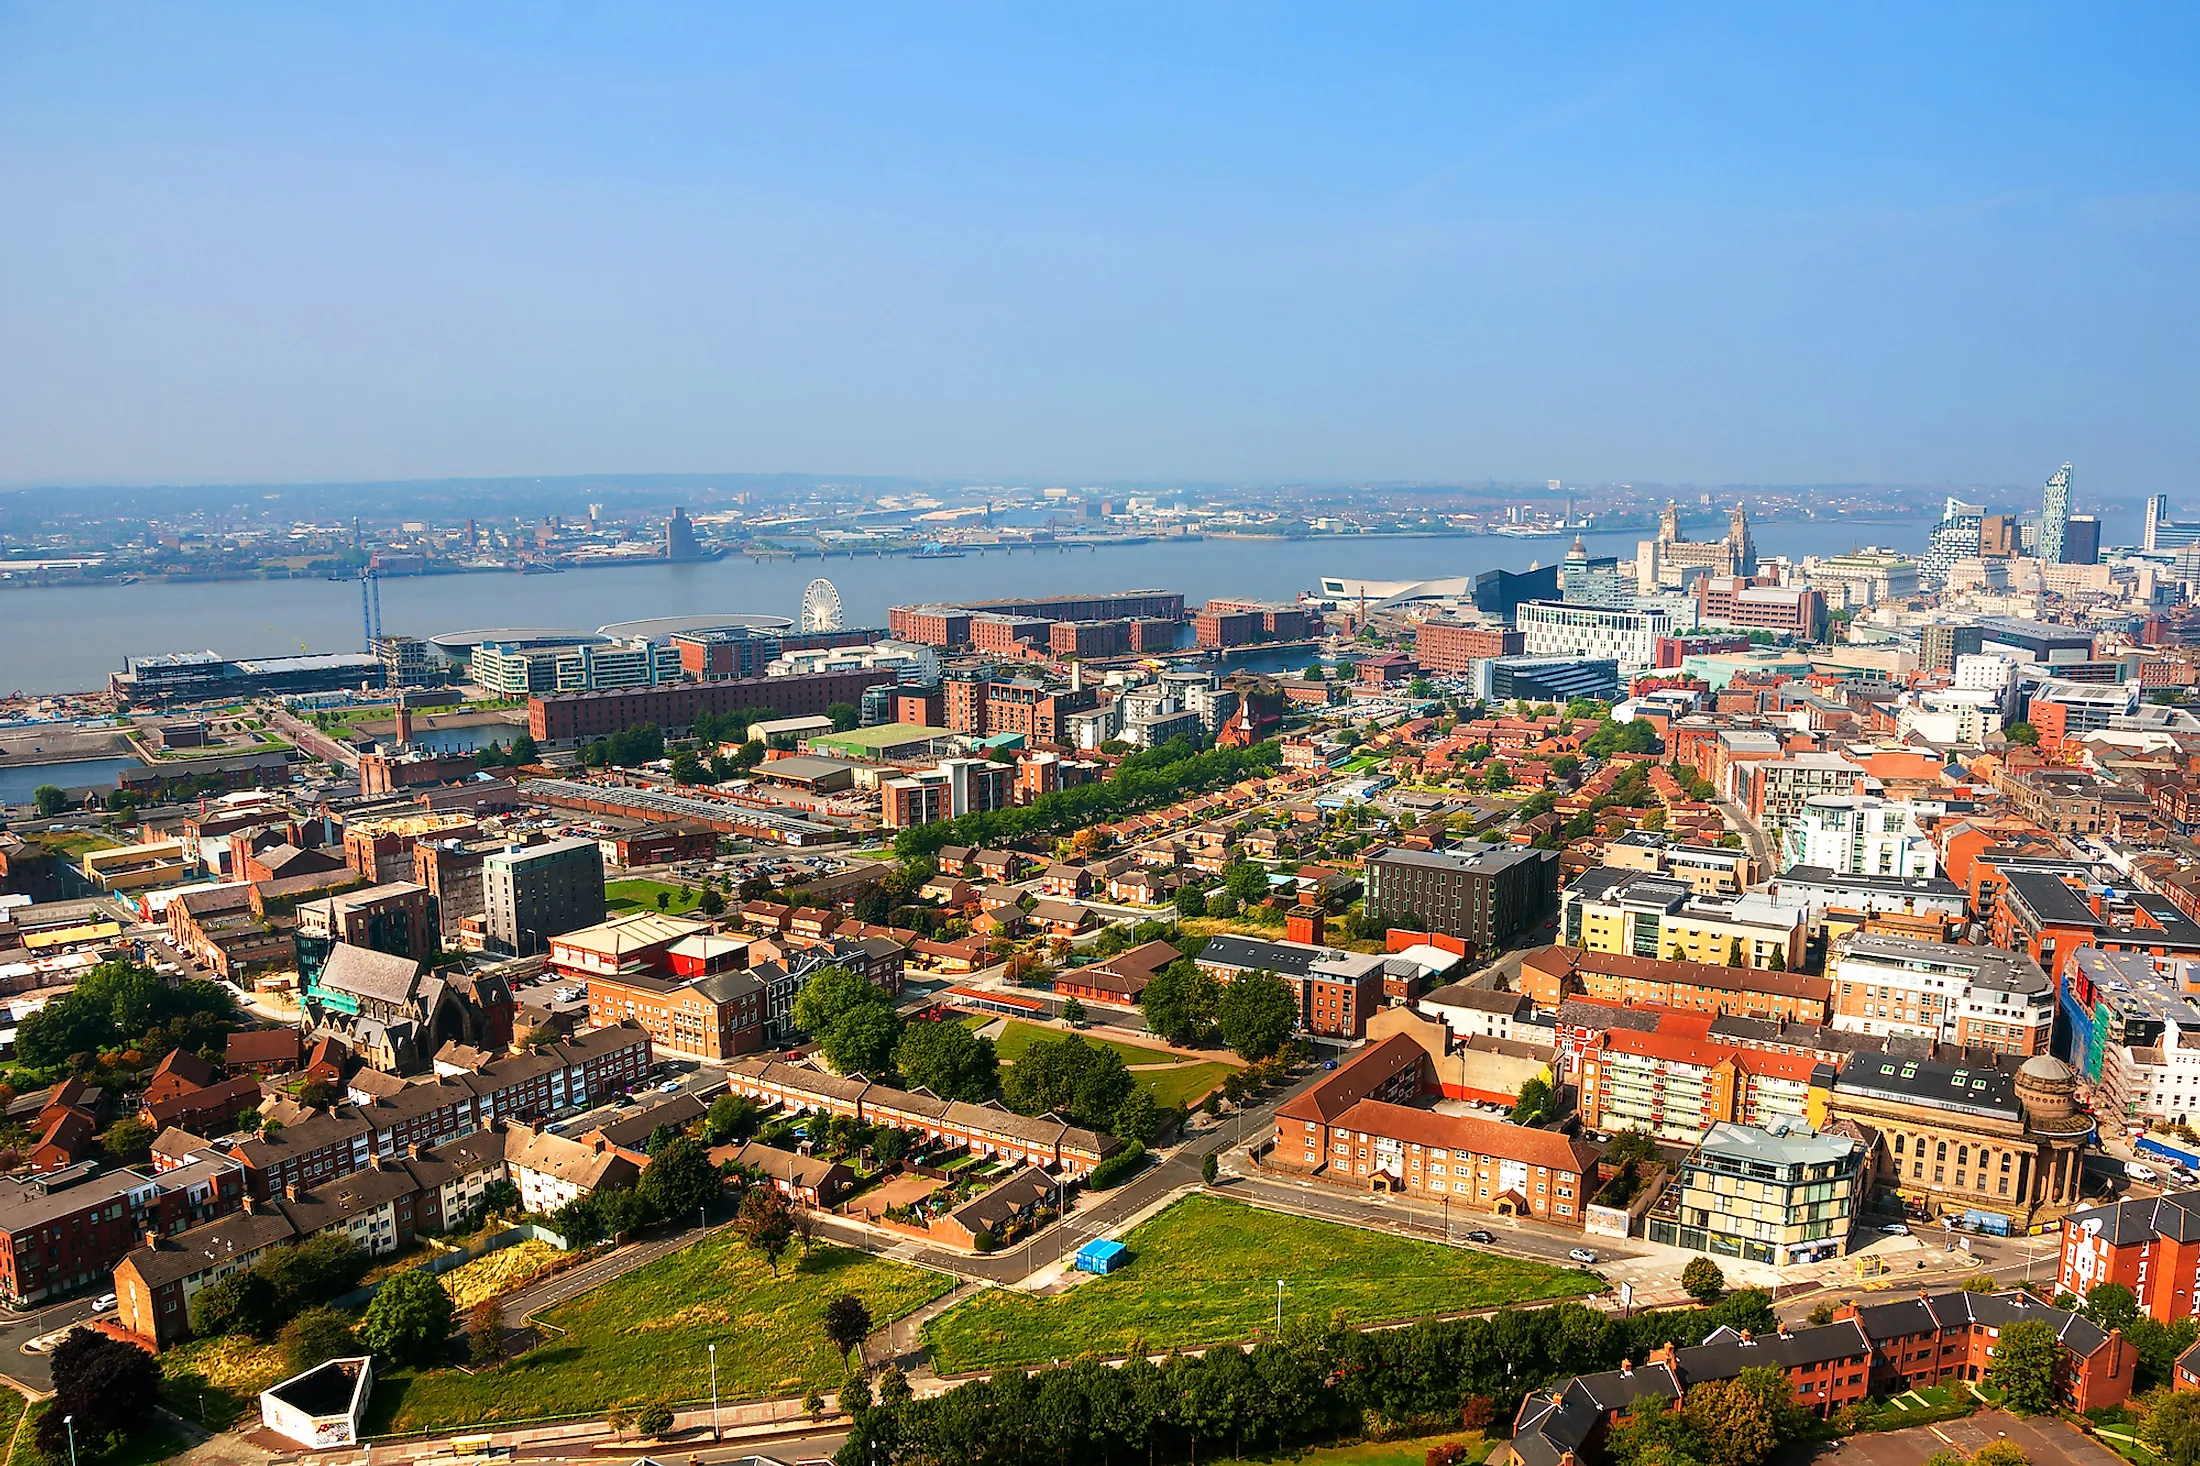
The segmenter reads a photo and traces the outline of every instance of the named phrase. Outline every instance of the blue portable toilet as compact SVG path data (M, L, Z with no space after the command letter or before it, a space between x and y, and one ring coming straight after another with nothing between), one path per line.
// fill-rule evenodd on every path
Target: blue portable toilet
M1084 1245L1075 1256L1075 1265L1079 1270L1104 1275L1112 1272L1129 1262L1129 1253L1124 1244L1117 1241L1097 1239Z

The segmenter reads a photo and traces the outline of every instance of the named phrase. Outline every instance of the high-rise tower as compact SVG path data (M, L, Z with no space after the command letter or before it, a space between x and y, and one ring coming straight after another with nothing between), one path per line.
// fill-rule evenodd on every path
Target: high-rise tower
M2067 462L2045 483L2037 545L2037 558L2042 565L2064 563L2067 524L2070 517L2070 484L2072 465Z

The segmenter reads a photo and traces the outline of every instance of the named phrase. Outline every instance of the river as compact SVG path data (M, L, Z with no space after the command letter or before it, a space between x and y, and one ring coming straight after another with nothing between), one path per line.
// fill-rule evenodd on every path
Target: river
M744 612L796 616L807 582L819 575L834 581L844 603L846 624L883 626L891 604L1153 588L1182 591L1193 606L1217 595L1288 599L1326 575L1398 580L1448 577L1548 562L1564 554L1569 541L1484 537L1326 537L1297 540L1190 540L1088 550L974 551L961 558L889 557L648 564L535 576L480 574L385 579L380 586L384 629L423 636L482 627L580 628L658 616ZM0 591L0 691L57 692L95 688L130 655L207 649L231 658L358 650L364 642L357 583L288 580L179 583ZM1761 555L1825 554L1873 543L1914 553L1923 548L1929 520L1840 524L1771 523L1753 530ZM1630 557L1642 533L1587 535L1591 553Z

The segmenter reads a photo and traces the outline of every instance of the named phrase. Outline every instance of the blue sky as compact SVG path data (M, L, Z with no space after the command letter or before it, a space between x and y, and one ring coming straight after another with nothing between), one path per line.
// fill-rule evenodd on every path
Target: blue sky
M954 7L9 5L0 0L0 482L240 480L724 470L901 473L988 482L1404 480L2036 482L2066 457L2080 463L2081 500L2187 488L2200 442L2195 13L2182 7L1571 7Z

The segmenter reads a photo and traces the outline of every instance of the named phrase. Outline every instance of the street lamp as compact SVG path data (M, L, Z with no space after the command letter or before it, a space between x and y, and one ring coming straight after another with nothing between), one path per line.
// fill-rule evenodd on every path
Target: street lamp
M712 1428L714 1441L722 1441L718 1410L718 1387L715 1360L715 1341L708 1345L711 1380L712 1398Z
M1277 1296L1275 1320L1275 1334L1280 1340L1284 1289L1284 1280L1278 1279L1276 1284L1277 1290Z
M67 1434L71 1466L77 1466L77 1456L73 1433L73 1413L64 1416L64 1421Z

